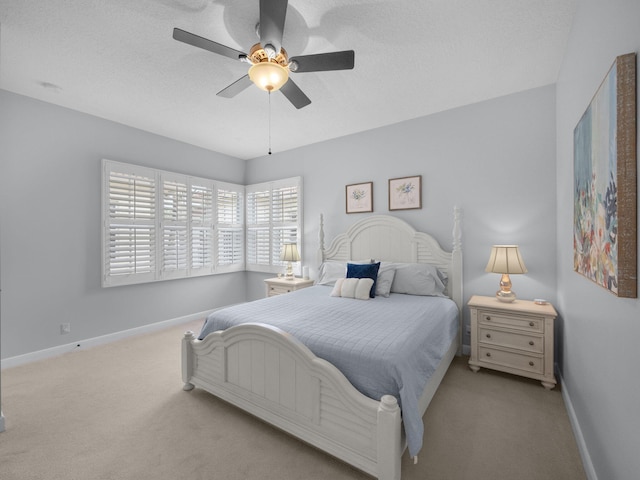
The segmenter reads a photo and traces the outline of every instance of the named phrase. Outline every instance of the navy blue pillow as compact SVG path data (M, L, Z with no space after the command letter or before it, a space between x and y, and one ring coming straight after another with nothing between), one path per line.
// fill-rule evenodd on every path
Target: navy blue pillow
M374 281L370 291L370 298L375 298L376 285L379 267L380 267L380 262L376 263L366 264L359 264L347 263L347 271L346 278L370 278Z

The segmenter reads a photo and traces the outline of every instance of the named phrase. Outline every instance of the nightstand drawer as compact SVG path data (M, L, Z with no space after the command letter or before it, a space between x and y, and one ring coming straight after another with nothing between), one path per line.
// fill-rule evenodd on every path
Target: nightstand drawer
M512 368L538 374L543 374L544 370L544 362L543 358L539 357L524 355L495 349L482 346L478 346L478 358L479 362Z
M507 315L485 310L478 310L478 320L481 325L493 325L519 329L525 331L538 332L542 333L544 330L544 321L538 317L512 314Z
M304 279L297 277L290 279L283 278L277 277L279 278L270 278L264 280L266 287L266 296L269 297L285 294L313 286L314 281L310 279Z
M491 329L484 327L479 327L478 332L478 342L483 344L496 345L523 350L535 353L544 353L544 338L540 336L530 335L523 334Z
M269 288L269 296L272 296L284 294L292 292L294 290L293 286L270 285L268 288Z

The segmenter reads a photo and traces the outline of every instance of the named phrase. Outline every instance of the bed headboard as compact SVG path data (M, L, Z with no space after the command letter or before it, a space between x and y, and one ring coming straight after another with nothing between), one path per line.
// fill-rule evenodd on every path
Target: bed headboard
M447 271L448 277L446 294L458 305L460 324L460 339L463 325L462 258L461 229L461 209L454 206L453 239L451 251L443 250L435 238L427 233L417 231L406 222L396 217L385 215L377 215L369 216L355 223L346 232L335 237L327 249L324 245L324 234L323 215L320 219L318 262L321 263L328 260L342 261L359 260L370 258L384 261L414 263L428 263Z

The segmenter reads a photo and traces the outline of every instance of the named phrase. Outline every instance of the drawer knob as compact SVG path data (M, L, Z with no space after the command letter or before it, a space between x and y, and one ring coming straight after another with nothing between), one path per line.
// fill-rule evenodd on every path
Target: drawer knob
M485 316L485 319L488 321L492 320L491 319L491 317L489 316Z
M534 345L534 341L529 341L529 345L532 346Z
M534 366L534 362L532 361L530 361L529 364L530 366Z
M530 323L529 321L529 326L534 327L535 324L532 320Z
M491 338L491 334L487 333L486 336L486 338Z
M487 352L486 355L487 357L491 357L491 353L489 352Z

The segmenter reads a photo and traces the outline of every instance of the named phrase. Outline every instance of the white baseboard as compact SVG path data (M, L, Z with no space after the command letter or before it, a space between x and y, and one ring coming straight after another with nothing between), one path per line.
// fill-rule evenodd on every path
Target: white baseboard
M559 371L556 372L561 385L562 396L564 401L578 448L588 480L598 480L588 449L579 424L570 396L568 389L561 374Z
M85 349L109 343L133 336L153 332L176 325L205 318L210 313L218 309L213 309L206 311L192 314L147 325L105 335L58 346L25 354L7 358L0 361L1 369L10 368L29 363L54 357L74 350Z
M470 356L470 351L471 353L470 346L470 345L463 344L462 347L462 351L463 355L468 356Z

